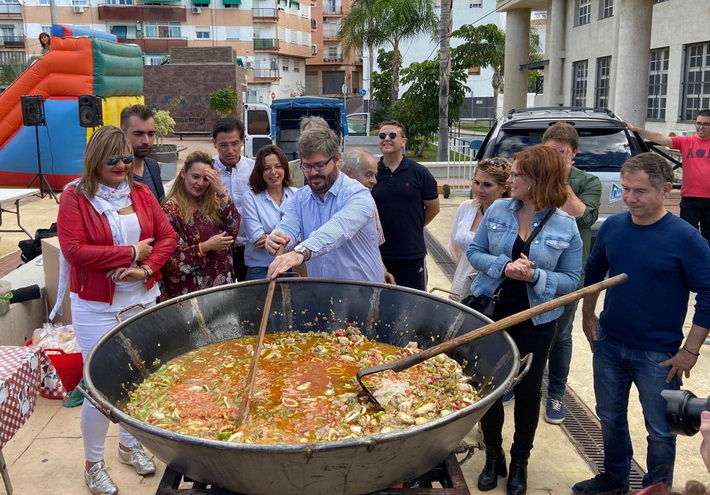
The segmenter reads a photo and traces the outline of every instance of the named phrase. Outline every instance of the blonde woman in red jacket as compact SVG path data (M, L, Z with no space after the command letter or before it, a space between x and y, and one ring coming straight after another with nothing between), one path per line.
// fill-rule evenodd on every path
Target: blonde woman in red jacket
M83 177L69 184L61 196L57 225L62 254L70 268L70 295L74 330L85 360L91 349L102 336L116 325L115 313L135 304L153 306L160 292L156 283L161 278L160 270L176 248L176 234L150 190L132 180L132 147L122 131L114 126L105 126L94 133L86 147ZM87 401L83 401L81 423L86 461L84 479L94 495L111 495L118 491L104 463L104 446L109 420ZM154 474L155 465L139 443L127 431L119 428L119 462L132 465L140 475ZM136 313L137 309L124 313L125 318Z

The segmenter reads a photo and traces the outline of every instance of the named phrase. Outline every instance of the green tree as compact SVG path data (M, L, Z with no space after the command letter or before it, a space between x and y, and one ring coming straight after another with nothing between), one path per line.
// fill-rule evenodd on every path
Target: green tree
M233 87L226 87L209 94L208 101L209 109L224 117L232 115L236 112L238 100L238 95Z
M423 34L435 35L438 24L434 0L354 0L348 13L341 19L339 37L344 50L362 49L366 46L377 46L389 44L392 48L393 53L392 64L392 87L390 100L393 104L398 99L399 89L399 74L402 64L400 45L403 41L414 39Z
M439 87L440 61L438 55L436 59L411 64L402 70L402 82L410 85L400 100L395 103L394 110L398 119L405 125L410 142L418 148L415 155L421 157L431 136L437 132L440 124L439 116ZM466 78L466 71L452 70L449 81L449 110L447 118L448 127L452 125L459 120L459 112L463 103L466 89L464 85Z
M380 49L378 52L377 62L380 72L371 72L371 84L372 100L377 104L377 108L372 111L372 121L375 125L382 121L390 119L392 114L391 112L392 106L391 98L392 86L392 63L393 53Z
M505 48L505 33L493 24L476 26L466 24L452 33L453 37L464 39L464 43L452 49L453 56L459 64L457 69L466 70L470 67L492 67L494 71L491 84L494 92L494 109L502 83L502 76Z
M32 63L37 57L26 58L23 53L16 53L9 56L4 63L0 64L0 87L6 88L16 80Z
M492 67L494 71L492 82L494 93L494 102L497 103L499 93L502 88L505 47L505 33L493 24L479 26L465 25L452 33L453 37L464 39L465 43L453 49L466 67ZM540 61L544 58L539 35L536 31L530 30L529 62ZM536 76L541 75L541 71L528 71L528 91L534 92Z

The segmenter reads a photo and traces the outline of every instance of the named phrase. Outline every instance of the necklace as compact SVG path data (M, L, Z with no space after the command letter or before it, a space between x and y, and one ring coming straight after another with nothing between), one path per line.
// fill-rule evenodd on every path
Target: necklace
M481 215L484 215L485 214L485 210L483 206L484 205L480 205L478 209L480 211Z

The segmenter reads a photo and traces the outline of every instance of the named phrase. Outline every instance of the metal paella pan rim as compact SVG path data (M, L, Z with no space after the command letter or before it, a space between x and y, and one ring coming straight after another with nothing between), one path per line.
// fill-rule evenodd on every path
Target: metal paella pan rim
M89 394L106 416L124 426L159 459L190 478L205 482L219 482L221 487L244 493L276 494L299 493L368 493L404 481L429 470L450 454L495 400L509 388L518 372L519 354L511 338L505 333L487 336L450 355L464 364L465 372L483 385L485 395L474 404L432 421L400 430L348 440L302 444L246 444L204 439L170 432L133 418L121 410L127 392L146 375L174 357L207 344L256 333L268 281L252 281L210 288L161 303L121 322L99 341L86 360L84 374ZM365 336L401 347L412 339L427 347L482 326L491 321L463 305L426 292L383 284L325 279L278 279L270 319L272 331L307 330L331 331L347 322L363 325ZM254 488L255 479L264 480L264 464L268 464L269 487Z

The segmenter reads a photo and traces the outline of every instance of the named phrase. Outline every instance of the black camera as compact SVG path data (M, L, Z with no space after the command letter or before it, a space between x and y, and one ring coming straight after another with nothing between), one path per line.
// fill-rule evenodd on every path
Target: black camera
M661 392L662 397L667 401L666 414L667 421L674 433L689 436L695 435L699 430L701 419L701 413L706 410L710 411L710 398L701 399L696 397L692 392L685 390L665 390Z

